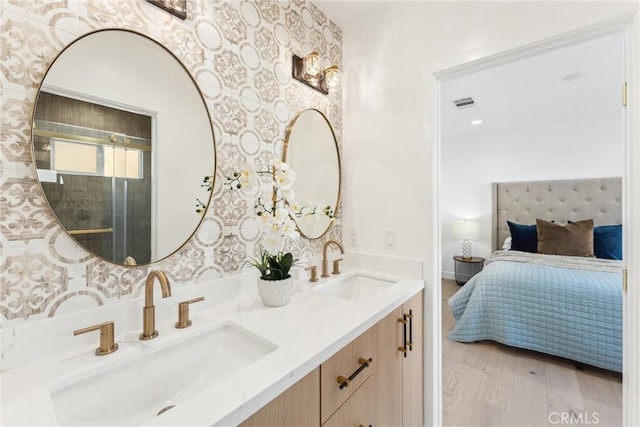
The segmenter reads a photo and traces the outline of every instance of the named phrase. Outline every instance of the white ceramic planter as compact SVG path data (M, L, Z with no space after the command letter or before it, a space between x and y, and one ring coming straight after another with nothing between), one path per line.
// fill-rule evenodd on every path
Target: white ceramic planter
M290 301L290 297L294 289L294 277L290 277L282 280L264 280L260 278L257 279L257 286L260 297L264 305L270 307L277 307L285 305Z

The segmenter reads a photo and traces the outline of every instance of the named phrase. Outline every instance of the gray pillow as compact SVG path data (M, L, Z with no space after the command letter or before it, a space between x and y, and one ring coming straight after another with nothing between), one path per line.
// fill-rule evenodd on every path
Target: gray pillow
M537 247L538 252L544 254L589 257L594 257L594 242L593 221L592 219L581 221L571 223L565 226L560 225L539 219L536 220L538 242Z

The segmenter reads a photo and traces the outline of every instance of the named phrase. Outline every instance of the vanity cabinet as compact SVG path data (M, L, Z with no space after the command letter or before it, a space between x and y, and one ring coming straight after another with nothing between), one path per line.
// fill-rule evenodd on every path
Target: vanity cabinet
M379 362L373 369L376 385L373 400L376 413L377 426L414 426L423 425L423 330L422 291L395 310L373 327L376 344L376 352Z
M312 372L245 421L241 426L317 426L327 427L348 426L423 426L423 327L422 292L420 292L328 359ZM342 390L338 381L339 376L346 378L353 377ZM362 366L367 359L371 359L367 366ZM351 375L359 369L358 375Z
M262 426L267 427L317 427L320 416L320 368L318 367L311 372L258 411L249 418L239 425L242 427L257 427Z

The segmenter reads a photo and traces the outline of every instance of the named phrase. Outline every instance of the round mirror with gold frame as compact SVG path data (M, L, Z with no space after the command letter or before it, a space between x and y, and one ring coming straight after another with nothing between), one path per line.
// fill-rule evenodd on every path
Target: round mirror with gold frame
M118 264L130 264L133 258L138 265L161 260L178 250L193 234L202 220L202 214L210 200L215 168L215 148L212 124L204 99L192 76L173 54L151 38L128 30L100 30L80 37L65 48L50 66L42 82L34 110L32 151L39 181L50 207L67 233L86 249L105 260Z
M315 211L315 215L293 215L301 235L310 239L320 238L328 231L333 221L332 215L326 215L319 206L328 206L330 212L335 215L338 206L340 194L341 174L339 150L334 131L325 115L316 109L308 109L299 113L293 120L287 130L283 152L283 160L295 171L297 176L294 185L295 198L306 211Z

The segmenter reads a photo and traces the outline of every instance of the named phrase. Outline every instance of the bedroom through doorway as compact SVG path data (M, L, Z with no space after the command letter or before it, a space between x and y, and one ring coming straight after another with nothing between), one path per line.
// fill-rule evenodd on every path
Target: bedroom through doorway
M622 297L619 293L619 313L602 321L610 323L609 335L619 337L619 342L598 343L592 336L587 344L557 339L564 332L553 329L563 321L577 328L590 321L578 313L576 319L561 317L532 331L512 320L517 317L554 319L552 315L529 303L519 315L489 301L476 301L479 311L464 331L471 342L459 342L463 334L453 333L457 341L447 337L457 323L448 301L456 293L469 292L463 299L471 301L476 288L481 289L483 271L499 274L489 262L493 252L505 245L505 229L517 236L521 226L530 233L538 218L551 224L539 223L534 232L535 239L540 228L546 244L547 228L563 233L574 231L581 220L591 220L591 255L599 256L592 240L604 231L617 233L622 222L622 178L624 174L624 114L620 96L625 64L624 37L623 31L576 36L571 41L526 48L443 72L440 77L441 126L439 206L441 243L442 299L442 404L444 425L555 425L565 415L581 420L581 424L622 425ZM495 205L496 188L493 183L529 183L506 207ZM600 274L621 274L621 262L610 252L600 264L583 268ZM505 297L508 301L539 299L543 307L550 306L543 298L559 299L534 294L531 287L519 282L524 288L521 294ZM602 357L583 358L575 349L585 345L603 351ZM538 260L531 261L524 256L506 262L538 265ZM514 228L510 228L497 211L508 211ZM581 268L564 264L533 269ZM494 325L489 319L498 316L506 323ZM582 250L589 238L587 231L582 233ZM609 297L615 312L617 292ZM502 290L487 290L498 299ZM547 187L553 196L548 199L542 194ZM616 177L615 184L598 179ZM513 328L510 339L503 330ZM551 250L565 255L565 248ZM456 315L465 316L458 305ZM591 258L587 248L582 258ZM526 338L514 343L513 336ZM554 279L562 290L562 279ZM618 345L620 365L616 364ZM560 256L547 255L556 261Z

